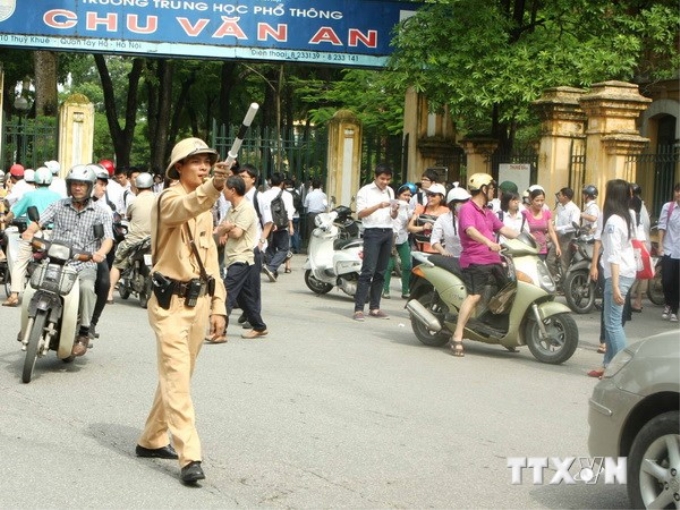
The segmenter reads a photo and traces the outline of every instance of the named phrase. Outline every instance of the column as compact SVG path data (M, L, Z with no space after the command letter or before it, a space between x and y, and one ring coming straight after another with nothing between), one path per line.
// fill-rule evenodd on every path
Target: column
M325 190L328 197L335 197L335 205L351 205L360 186L360 177L362 142L362 125L354 113L348 110L339 110L329 122L328 147L328 169Z
M492 156L498 146L498 142L493 138L482 136L467 136L460 140L459 144L463 149L467 156L467 167L466 178L476 173L485 173L492 174ZM465 185L467 180L463 180L460 185Z
M61 165L61 176L65 175L71 167L77 164L86 164L92 162L93 154L94 120L94 106L87 97L81 94L75 94L68 97L60 107L59 124L59 161Z
M546 198L552 198L553 194L563 187L571 186L575 192L575 200L580 196L580 188L584 184L585 174L585 169L583 165L572 165L572 154L585 155L585 129L586 117L579 103L579 99L586 91L582 89L569 87L553 87L545 90L544 94L532 105L541 120L541 136L538 154L537 183L544 187L546 191Z
M641 95L636 84L618 81L607 81L593 85L590 92L580 98L579 102L587 117L586 181L594 183L600 190L603 197L606 182L616 177L630 181L636 180L636 167L627 163L630 157L641 153L650 139L638 135L637 120L652 100Z

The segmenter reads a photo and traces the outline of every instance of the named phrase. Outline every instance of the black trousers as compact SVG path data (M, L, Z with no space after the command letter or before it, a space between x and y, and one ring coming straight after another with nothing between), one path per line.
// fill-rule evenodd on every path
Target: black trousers
M110 284L110 279L109 266L107 260L97 263L97 273L95 283L95 289L96 301L91 321L91 325L97 325L107 301Z
M266 325L263 321L261 315L261 305L259 297L259 293L251 284L251 275L254 264L250 264L237 262L230 265L227 269L227 274L224 282L227 292L227 297L226 308L228 317L237 304L243 311L255 331L263 331L267 329ZM259 281L260 275L258 271L257 276Z
M680 259L674 259L667 255L664 255L662 259L662 283L665 301L665 305L669 306L672 314L678 314L678 312L680 301Z

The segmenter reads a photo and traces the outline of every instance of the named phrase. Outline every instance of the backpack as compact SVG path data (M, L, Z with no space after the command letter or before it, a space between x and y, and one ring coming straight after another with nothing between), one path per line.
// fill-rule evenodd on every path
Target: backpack
M299 213L301 212L303 207L302 198L298 190L297 189L294 189L290 190L286 190L291 194L293 198L293 202L295 211Z
M270 209L274 226L280 229L287 229L289 222L288 216L282 196L283 188L277 196L273 198L270 204Z

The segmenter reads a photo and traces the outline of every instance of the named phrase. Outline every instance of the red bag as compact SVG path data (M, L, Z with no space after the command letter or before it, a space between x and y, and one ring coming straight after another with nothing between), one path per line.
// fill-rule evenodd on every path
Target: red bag
M652 279L654 276L654 267L652 264L650 255L644 242L636 239L632 239L632 243L636 260L637 270L637 279L644 280Z

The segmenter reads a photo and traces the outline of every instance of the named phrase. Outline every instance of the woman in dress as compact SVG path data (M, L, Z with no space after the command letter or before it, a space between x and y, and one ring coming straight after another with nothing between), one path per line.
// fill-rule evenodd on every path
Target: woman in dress
M433 250L441 255L459 258L462 249L458 231L458 208L470 199L470 194L463 188L455 187L448 192L446 200L449 212L438 217L434 224L430 241Z
M549 251L548 246L548 239L550 239L555 247L555 252L558 258L561 256L561 250L554 230L551 211L545 207L545 193L543 189L537 187L529 192L529 205L522 213L526 219L530 232L535 239L539 248L539 257L545 260Z
M587 374L592 377L601 377L613 357L628 344L622 323L623 309L627 293L635 281L637 269L632 242L635 235L635 226L632 220L629 208L631 197L629 183L621 179L615 179L607 182L600 234L602 249L601 262L605 280L603 306L606 350L603 361L603 367L591 371Z

